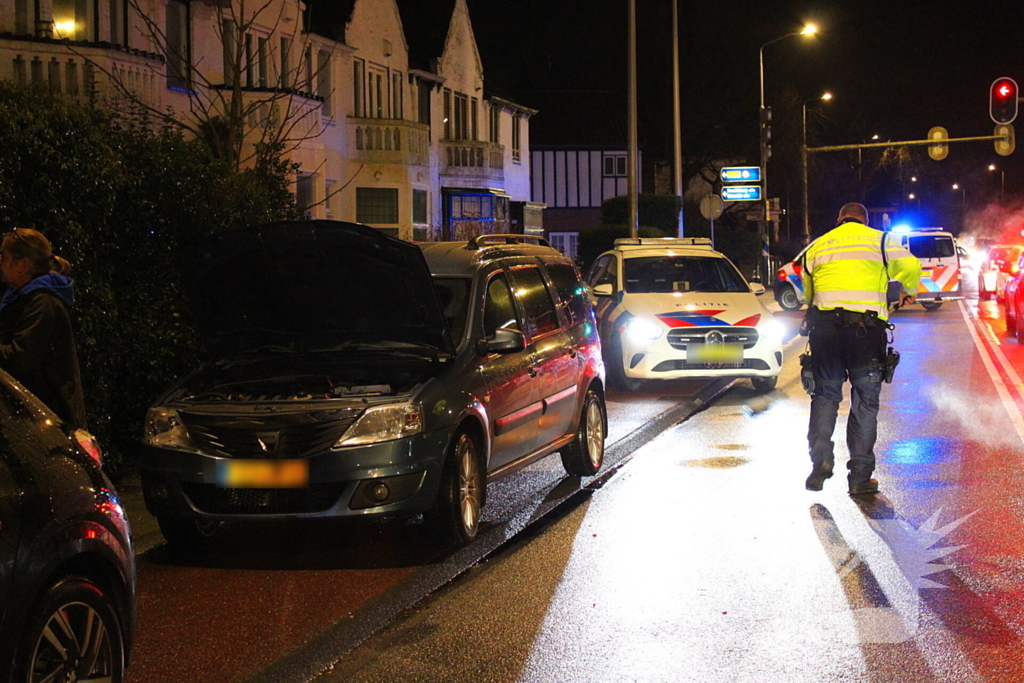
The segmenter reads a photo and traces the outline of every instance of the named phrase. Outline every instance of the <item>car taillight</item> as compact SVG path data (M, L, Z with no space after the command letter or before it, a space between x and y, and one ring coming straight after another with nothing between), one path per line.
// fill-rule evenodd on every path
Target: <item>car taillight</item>
M780 282L784 282L787 280L786 275L784 270L780 270L777 274L777 280Z
M76 429L74 433L74 439L79 446L87 455L91 457L98 466L102 466L102 451L94 436L82 429Z

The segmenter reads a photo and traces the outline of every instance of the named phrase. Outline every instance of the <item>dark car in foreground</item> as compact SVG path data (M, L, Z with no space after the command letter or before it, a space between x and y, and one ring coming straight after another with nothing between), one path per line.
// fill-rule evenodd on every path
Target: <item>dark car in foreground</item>
M140 462L146 503L170 543L200 549L224 522L424 515L445 541L462 544L476 537L487 484L559 450L569 473L592 476L602 463L606 425L601 354L593 317L575 266L554 249L507 238L416 246L360 224L300 220L217 234L196 250L190 266L193 308L204 331L211 361L168 391L149 410Z
M93 437L83 430L72 430L8 374L0 370L0 681L121 681L131 650L135 620L135 567L128 523L114 487L101 469L101 453Z

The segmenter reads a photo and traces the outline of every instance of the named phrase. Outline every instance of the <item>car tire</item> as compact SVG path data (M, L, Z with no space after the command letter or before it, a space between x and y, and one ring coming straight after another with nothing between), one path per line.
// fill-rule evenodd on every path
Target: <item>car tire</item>
M606 358L606 368L608 375L609 382L613 388L622 391L636 391L641 388L643 380L629 377L625 374L623 353L620 338L616 335L609 346Z
M157 519L158 525L168 544L175 549L193 551L206 551L213 545L222 526L222 522L201 520L196 518L158 515Z
M125 661L124 637L116 610L114 597L88 578L73 576L64 578L50 587L34 604L18 648L15 668L17 681L55 680L108 680L118 683L123 681Z
M1012 314L1011 315L1012 306L1007 306L1005 314L1006 326L1006 330L1008 334L1016 336L1018 326L1017 321L1017 316Z
M929 311L933 311L938 309L942 306L942 302L938 301L922 301L922 305L925 309Z
M459 547L474 540L478 533L485 484L480 460L478 444L467 431L460 430L455 435L446 458L439 494L433 510L428 515L438 541L444 545Z
M759 393L768 393L776 388L778 380L778 376L773 376L771 377L752 377L751 379L754 390Z
M584 400L579 422L574 440L561 450L561 457L564 468L569 475L580 476L594 476L602 466L605 447L606 425L604 402L596 391L589 389Z
M800 300L795 289L792 285L787 284L781 286L777 297L777 301L782 309L789 311L799 310L803 305Z

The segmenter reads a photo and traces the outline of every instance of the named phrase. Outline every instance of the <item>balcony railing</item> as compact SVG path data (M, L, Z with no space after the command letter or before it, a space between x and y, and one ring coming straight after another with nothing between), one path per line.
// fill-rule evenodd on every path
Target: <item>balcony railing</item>
M147 106L160 110L164 79L164 63L159 55L133 50L127 50L112 44L82 43L27 38L0 40L0 78L24 84L30 83L45 85L56 93L76 99L94 97L104 100L118 99L125 97L116 84L119 83Z
M451 177L499 181L504 181L504 146L495 143L474 141L442 141L442 174Z
M353 159L366 163L429 166L429 130L427 125L409 121L393 119L347 118L347 124L349 135L349 148Z

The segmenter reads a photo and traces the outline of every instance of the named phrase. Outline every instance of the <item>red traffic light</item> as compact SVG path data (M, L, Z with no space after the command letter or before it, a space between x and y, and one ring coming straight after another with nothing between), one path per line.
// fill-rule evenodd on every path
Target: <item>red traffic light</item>
M1009 124L1016 118L1018 111L1018 85L1012 78L1000 77L993 82L990 89L990 115L993 121L998 124Z

